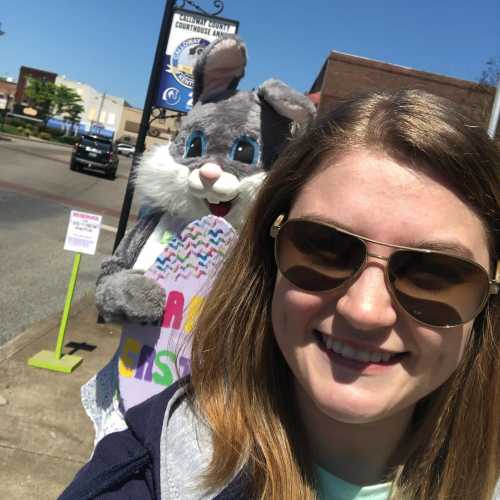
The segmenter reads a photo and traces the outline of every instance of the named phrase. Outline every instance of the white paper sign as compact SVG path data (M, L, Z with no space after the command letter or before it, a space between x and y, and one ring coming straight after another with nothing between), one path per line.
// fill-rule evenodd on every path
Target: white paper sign
M95 254L101 226L102 216L78 211L72 210L70 216L64 247L65 250L93 255Z

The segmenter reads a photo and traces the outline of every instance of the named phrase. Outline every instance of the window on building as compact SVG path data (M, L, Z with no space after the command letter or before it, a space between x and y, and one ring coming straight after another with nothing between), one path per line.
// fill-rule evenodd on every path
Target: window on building
M137 133L139 132L140 124L136 122L128 121L125 122L124 130L130 132Z

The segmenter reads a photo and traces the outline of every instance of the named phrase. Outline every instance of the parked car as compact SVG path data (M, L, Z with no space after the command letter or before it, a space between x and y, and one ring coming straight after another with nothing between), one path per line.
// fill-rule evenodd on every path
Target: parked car
M111 139L92 134L82 135L80 140L75 144L71 158L70 169L76 171L87 169L104 173L108 179L115 179L119 161L116 148Z
M125 143L117 143L116 146L117 152L128 157L132 157L135 152L135 146L131 144Z

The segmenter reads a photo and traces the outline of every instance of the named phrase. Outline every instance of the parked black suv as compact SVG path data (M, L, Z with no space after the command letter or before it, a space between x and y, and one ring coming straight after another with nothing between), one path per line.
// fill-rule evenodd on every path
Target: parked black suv
M94 170L102 172L110 179L115 179L118 166L118 155L116 149L111 139L92 134L82 135L80 140L74 145L74 149L71 158L70 169L76 171L84 169Z

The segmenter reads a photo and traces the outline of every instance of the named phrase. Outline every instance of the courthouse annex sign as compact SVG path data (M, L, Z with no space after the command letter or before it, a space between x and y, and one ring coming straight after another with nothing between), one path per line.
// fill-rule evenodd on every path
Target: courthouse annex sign
M225 34L233 32L230 25L226 23L218 21L205 17L198 16L190 14L185 14L180 16L179 20L174 24L175 28L186 30L215 37L219 37Z
M207 45L211 42L225 35L237 33L240 22L223 18L199 14L181 9L175 9L172 18L172 26L165 54L163 60L161 75L155 102L155 106L186 113L192 108L193 69L196 60Z

